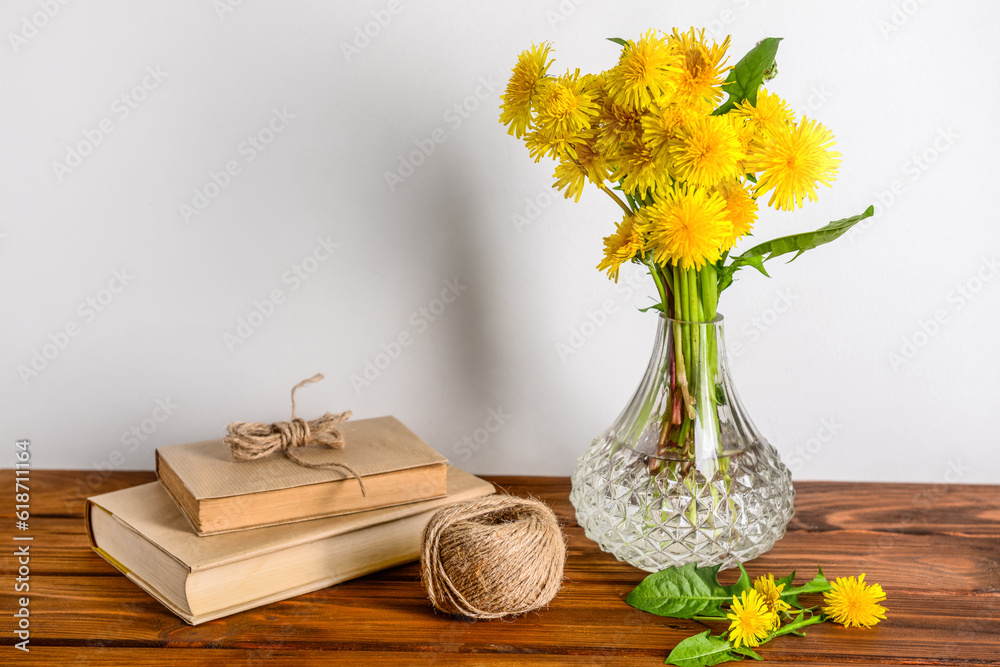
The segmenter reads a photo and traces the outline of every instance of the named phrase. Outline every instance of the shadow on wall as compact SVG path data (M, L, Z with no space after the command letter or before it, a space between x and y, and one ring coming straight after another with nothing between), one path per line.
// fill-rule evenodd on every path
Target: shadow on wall
M476 232L476 225L488 224L482 217L475 186L468 175L476 166L472 157L459 151L457 144L454 151L440 154L434 173L422 183L426 205L414 218L423 222L418 235L411 237L414 246L390 251L400 272L395 279L404 279L407 275L440 282L427 284L435 298L423 303L415 319L410 320L415 335L435 338L434 352L428 354L422 371L428 379L428 387L436 387L434 393L414 396L416 413L403 419L433 439L432 444L459 465L475 470L486 459L498 456L501 439L493 439L481 450L477 448L472 456L460 446L466 431L476 429L503 400L497 393L501 383L496 373L502 366L502 344L490 323L496 318L494 291L495 278L489 274L489 250Z
M491 405L497 398L494 394L497 379L492 376L493 369L497 368L500 354L493 330L489 325L491 305L496 302L491 297L491 281L485 270L488 263L484 261L487 250L480 246L473 231L474 225L484 223L476 218L475 195L464 176L466 172L459 157L447 159L445 181L457 186L442 191L440 223L443 235L452 241L448 251L454 256L456 274L468 290L468 296L457 310L448 333L457 368L461 374L462 387L454 387L455 391L465 393L472 403L484 406Z
M464 155L445 155L444 182L450 186L441 189L439 196L440 214L438 218L442 237L451 240L444 248L455 268L454 273L469 291L460 308L456 309L448 332L455 363L462 386L453 387L454 395L466 395L470 404L482 406L484 410L498 399L495 392L497 378L493 377L494 369L499 368L500 354L495 330L490 326L491 311L496 305L496 300L492 298L494 282L488 274L487 250L474 232L474 226L487 223L478 219L475 203L476 194L465 176L468 169Z

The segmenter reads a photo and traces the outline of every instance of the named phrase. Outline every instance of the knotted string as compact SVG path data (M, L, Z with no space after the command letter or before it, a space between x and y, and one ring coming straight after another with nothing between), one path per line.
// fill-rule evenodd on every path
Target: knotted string
M300 458L295 452L296 448L314 445L327 447L331 449L344 449L345 441L339 426L350 418L351 411L336 414L326 413L317 419L308 421L296 417L295 391L303 386L324 379L323 374L317 374L293 386L291 393L292 408L290 421L270 424L241 422L230 423L227 428L228 434L224 441L230 448L232 457L239 461L248 461L262 458L280 450L285 457L304 468L339 468L349 473L358 481L363 495L367 497L362 477L348 465L339 462L311 463Z

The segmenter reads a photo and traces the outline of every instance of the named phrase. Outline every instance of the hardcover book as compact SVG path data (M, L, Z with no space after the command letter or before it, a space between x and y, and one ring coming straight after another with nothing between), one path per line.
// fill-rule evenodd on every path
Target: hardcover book
M236 461L222 439L157 448L156 469L159 479L199 535L207 535L364 511L441 497L447 492L447 460L394 417L382 417L347 422L340 427L347 445L338 451L320 447L297 448L296 456L310 463L321 463L333 460L347 465L362 477L367 495L363 494L358 480L338 468L306 468L277 453L253 461Z
M418 559L422 532L433 513L444 505L494 493L491 483L449 466L447 495L439 498L341 516L202 537L195 534L161 484L154 482L89 498L86 511L89 540L94 550L179 617L193 625L309 592Z

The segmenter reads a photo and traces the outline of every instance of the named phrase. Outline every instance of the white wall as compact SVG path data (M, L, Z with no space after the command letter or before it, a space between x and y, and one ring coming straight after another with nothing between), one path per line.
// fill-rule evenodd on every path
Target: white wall
M996 413L1000 372L997 255L1000 239L994 182L1000 5L994 2L932 3L898 0L805 3L728 0L701 3L495 2L247 2L221 15L211 2L71 2L49 20L37 13L55 0L10 0L0 10L2 181L0 204L0 396L4 468L12 466L14 439L31 438L36 468L151 468L155 446L222 436L228 421L287 419L289 387L320 370L328 379L300 393L300 415L352 409L358 418L393 413L457 463L475 472L567 475L579 454L624 405L645 367L655 321L634 308L647 303L653 286L633 267L617 287L594 269L618 212L601 194L590 190L579 204L550 198L551 163L536 165L498 123L499 96L517 53L534 41L553 40L558 69L609 69L617 57L606 36L634 37L648 27L699 26L733 37L733 63L762 36L783 36L773 89L835 131L844 160L836 187L795 215L764 211L754 241L820 226L882 201L878 216L865 229L787 265L772 265L772 281L746 272L723 299L733 371L745 405L800 479L1000 482ZM223 338L276 289L285 300L232 351ZM229 163L239 170L203 211L185 221L179 211ZM385 174L432 135L443 142L392 192ZM350 381L400 336L412 340L369 385L357 390ZM562 356L556 348L606 305L614 310L578 351ZM99 134L99 144L69 173L54 168L71 147ZM458 446L485 426L492 410L502 412L504 424L479 447ZM376 15L392 19L348 58L344 50ZM435 304L452 280L461 293L430 322L419 311ZM281 129L261 152L242 143L273 124ZM314 254L324 259L303 282L288 272ZM37 350L53 356L36 376L21 377ZM317 252L318 238L338 246ZM122 438L135 427L145 440ZM103 297L100 313L85 303Z

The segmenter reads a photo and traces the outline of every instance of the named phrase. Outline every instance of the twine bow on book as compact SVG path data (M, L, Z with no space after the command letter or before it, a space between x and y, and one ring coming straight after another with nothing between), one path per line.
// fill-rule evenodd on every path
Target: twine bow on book
M336 414L326 413L317 419L308 421L296 417L295 391L303 386L324 379L323 374L317 374L293 386L291 393L291 421L270 424L239 422L229 423L224 441L230 448L232 457L238 461L248 461L266 457L280 450L286 458L305 468L340 468L358 480L363 496L367 497L362 477L348 465L339 462L311 463L300 458L295 452L296 448L314 445L327 447L331 449L343 449L346 443L338 425L350 419L351 411Z

